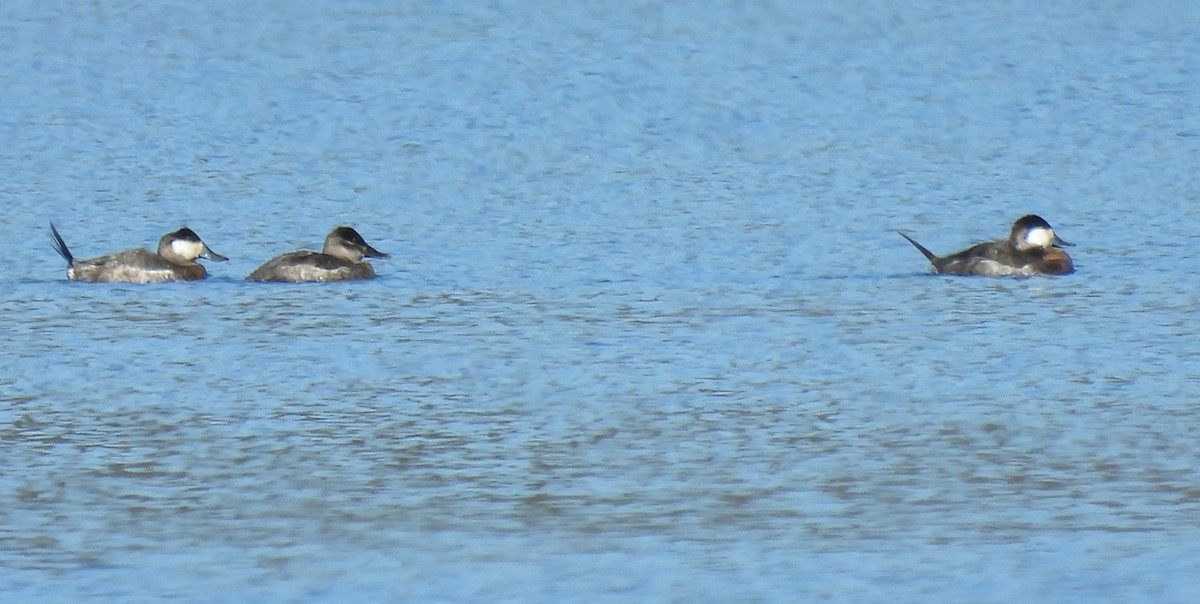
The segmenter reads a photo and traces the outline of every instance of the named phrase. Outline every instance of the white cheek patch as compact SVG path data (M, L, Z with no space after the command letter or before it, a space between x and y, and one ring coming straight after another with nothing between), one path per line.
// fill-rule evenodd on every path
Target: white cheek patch
M200 243L183 240L174 240L171 244L172 251L180 257L192 259L198 257L202 250L202 246Z
M1045 248L1051 247L1054 241L1055 237L1053 230L1042 227L1037 227L1030 230L1026 236L1025 241L1033 246Z

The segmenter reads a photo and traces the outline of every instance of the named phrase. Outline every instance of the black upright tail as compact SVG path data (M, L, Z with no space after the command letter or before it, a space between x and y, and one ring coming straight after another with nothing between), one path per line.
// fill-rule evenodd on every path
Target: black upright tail
M897 231L897 232L921 252L936 268L938 257L903 232Z
M65 259L69 266L73 263L74 259L70 251L65 242L56 229L51 221L50 226L53 240L52 243L58 254Z

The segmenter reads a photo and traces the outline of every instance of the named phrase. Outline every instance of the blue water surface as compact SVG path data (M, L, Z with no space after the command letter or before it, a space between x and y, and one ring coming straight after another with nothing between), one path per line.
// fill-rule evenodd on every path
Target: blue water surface
M1200 5L1193 2L790 2L462 3L378 1L13 2L0 4L0 199L4 340L0 362L0 592L18 602L858 602L1191 602L1200 591L1200 339L1195 338L1200 128ZM1006 234L1013 220L1030 211L1046 217L1073 246L1077 274L1060 279L941 278L894 230L901 228L939 254ZM149 285L71 283L47 235L51 219L79 258L148 245L185 223L225 256L204 282ZM298 285L246 283L242 278L274 254L317 245L334 225L350 224L392 258L373 262L380 277L370 282Z

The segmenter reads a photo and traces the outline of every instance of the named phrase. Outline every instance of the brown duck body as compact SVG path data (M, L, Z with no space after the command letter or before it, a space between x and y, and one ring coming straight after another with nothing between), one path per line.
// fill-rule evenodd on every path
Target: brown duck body
M206 269L198 263L179 259L171 259L143 248L139 248L87 260L73 260L68 270L68 279L90 282L111 282L148 283L175 281L190 281L204 279L207 274Z
M369 279L376 275L372 266L363 260L357 262L318 252L307 250L301 250L281 255L265 263L246 278L252 281L308 282L316 282Z
M981 243L959 252L943 257L937 257L907 235L900 233L904 237L926 256L937 273L957 275L1005 276L1061 275L1073 273L1074 269L1072 260L1065 251L1057 247L1033 250L1018 250L1004 240Z

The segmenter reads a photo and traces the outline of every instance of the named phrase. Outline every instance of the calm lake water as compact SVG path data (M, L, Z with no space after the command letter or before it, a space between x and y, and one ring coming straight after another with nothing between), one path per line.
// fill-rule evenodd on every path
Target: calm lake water
M258 2L60 3L15 0L0 5L0 165L3 345L0 361L0 592L18 602L795 602L816 600L914 602L1191 602L1200 590L1200 338L1195 337L1200 131L1200 3L737 2L621 3ZM895 228L942 254L1006 233L1017 216L1039 212L1074 246L1077 274L1052 280L938 277ZM186 223L225 256L206 282L144 286L70 283L47 235L51 219L80 258L146 245ZM241 279L268 257L316 245L335 224L351 224L392 259L376 261L376 281L325 285L254 284Z

